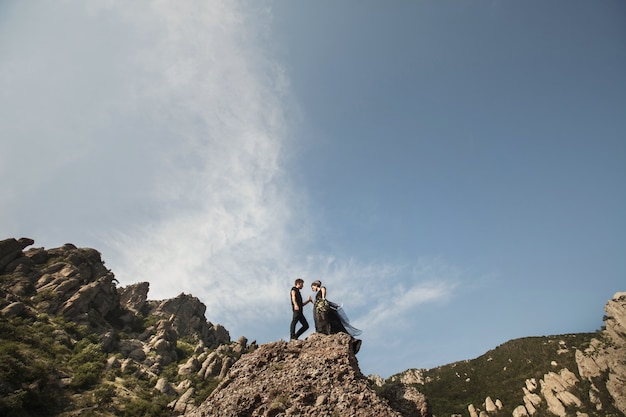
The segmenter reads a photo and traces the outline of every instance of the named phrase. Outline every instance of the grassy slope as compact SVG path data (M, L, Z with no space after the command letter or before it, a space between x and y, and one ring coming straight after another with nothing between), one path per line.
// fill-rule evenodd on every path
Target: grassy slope
M489 396L495 401L499 398L503 404L502 414L510 415L515 407L523 403L522 397L526 379L535 378L538 382L545 373L566 368L578 375L578 371L575 362L575 348L584 349L596 334L592 333L522 338L507 342L474 359L451 364L424 371L427 383L416 387L429 398L434 415L441 417L457 414L468 415L468 405L473 404L483 410L485 398ZM586 396L585 391L581 388L579 395ZM557 362L557 366L551 365L552 361Z

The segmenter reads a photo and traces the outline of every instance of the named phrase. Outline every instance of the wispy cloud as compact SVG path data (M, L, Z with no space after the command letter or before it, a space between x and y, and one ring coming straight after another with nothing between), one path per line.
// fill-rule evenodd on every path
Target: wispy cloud
M157 3L151 11L152 21L144 15L142 32L149 33L150 43L142 51L138 62L142 75L133 94L136 105L151 111L150 120L166 133L170 143L161 144L161 166L154 179L152 199L159 217L136 225L124 233L113 236L110 243L119 250L118 273L122 280L147 280L152 282L155 295L170 296L173 290L208 294L204 301L212 311L224 311L226 306L234 308L243 303L240 292L252 284L266 286L271 277L259 276L289 251L285 233L294 209L290 189L280 165L285 156L286 126L283 107L286 93L286 81L279 65L261 52L268 17L262 9L242 11L237 3L198 2L182 4Z
M34 88L28 81L37 76L19 70L30 66L27 61L11 60L12 74L3 73L2 85L24 85L26 90L7 89L18 105L11 108L15 116L5 132L28 141L11 141L10 155L28 154L28 146L41 145L31 157L47 172L20 178L20 184L27 185L14 200L13 211L37 203L46 189L53 203L44 222L59 225L67 234L60 239L82 245L82 238L102 252L105 260L123 285L149 280L152 299L171 297L181 292L192 293L207 305L207 319L223 324L235 335L273 340L286 335L290 307L287 294L295 278L320 279L328 286L331 299L344 304L353 321L373 335L385 335L385 331L420 305L447 299L455 289L458 272L437 260L417 260L414 265L377 264L355 258L345 259L315 250L315 228L306 212L306 193L292 184L286 171L294 144L286 114L293 104L285 71L270 53L268 31L272 16L262 3L205 1L132 3L111 0L104 2L49 4L50 13L63 20L68 33L51 37L43 48L35 36L29 56L54 63L46 48L54 48L64 61ZM42 125L18 124L20 117L39 119ZM51 25L40 15L41 26Z
M328 288L330 299L349 306L351 319L356 323L373 331L382 332L399 324L398 317L406 325L410 324L411 312L427 303L445 302L453 296L462 278L462 271L440 259L419 258L412 265L368 263L354 259L340 260L333 258L327 258L323 260L310 260L310 269L314 274L311 279L321 279ZM313 266L320 265L319 269Z

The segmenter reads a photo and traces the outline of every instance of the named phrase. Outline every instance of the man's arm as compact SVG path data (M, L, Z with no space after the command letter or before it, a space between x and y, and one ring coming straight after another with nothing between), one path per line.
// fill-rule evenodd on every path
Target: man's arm
M294 308L294 310L298 311L299 309L299 307L297 303L296 297L295 290L291 290L291 298L292 304Z

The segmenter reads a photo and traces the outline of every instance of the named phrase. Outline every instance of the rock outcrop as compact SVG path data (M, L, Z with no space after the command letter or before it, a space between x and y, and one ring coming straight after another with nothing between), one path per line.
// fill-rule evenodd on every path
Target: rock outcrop
M172 397L171 408L180 414L193 408L196 393L190 381L213 381L224 377L239 356L256 348L256 343L248 344L245 337L232 344L228 331L222 325L215 325L205 319L206 306L190 294L181 294L173 299L154 301L148 299L149 284L145 282L118 288L114 274L106 268L99 252L89 248L78 248L70 243L54 249L35 248L24 250L35 242L30 238L0 240L0 319L8 323L12 319L45 326L56 326L53 336L68 348L74 348L85 334L89 334L89 341L97 340L96 350L106 355L102 366L107 370L117 370L146 382L157 381L155 390ZM0 386L0 397L17 395L24 387L11 385L11 381L1 381ZM175 378L182 381L175 387L161 374L170 364L178 367ZM71 386L73 377L60 374L51 378L68 382L63 386ZM77 325L82 327L81 334L68 333L67 329ZM54 317L62 318L63 326L50 320Z
M351 349L350 337L344 334L326 335L314 333L303 341L281 341L262 345L252 353L243 356L232 367L226 377L198 409L185 415L189 417L250 416L334 416L425 417L430 416L426 399L413 388L405 387L388 393L389 399L385 399L375 393L372 383L360 372L355 354Z
M579 376L591 383L589 395L598 411L604 410L607 406L612 405L626 415L626 292L617 292L605 307L606 316L604 317L605 327L600 338L593 339L589 347L583 351L576 352ZM600 394L607 391L612 404L608 404L601 399L608 397Z

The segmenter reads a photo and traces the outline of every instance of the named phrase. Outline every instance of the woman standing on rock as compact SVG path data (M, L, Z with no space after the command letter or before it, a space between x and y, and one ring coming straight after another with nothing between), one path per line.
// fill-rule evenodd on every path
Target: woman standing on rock
M355 353L359 351L362 341L354 338L362 333L362 331L350 325L348 317L341 306L326 299L326 287L322 286L321 281L317 280L311 284L311 289L316 293L314 305L314 319L317 332L325 334L346 333L352 336L352 346Z

